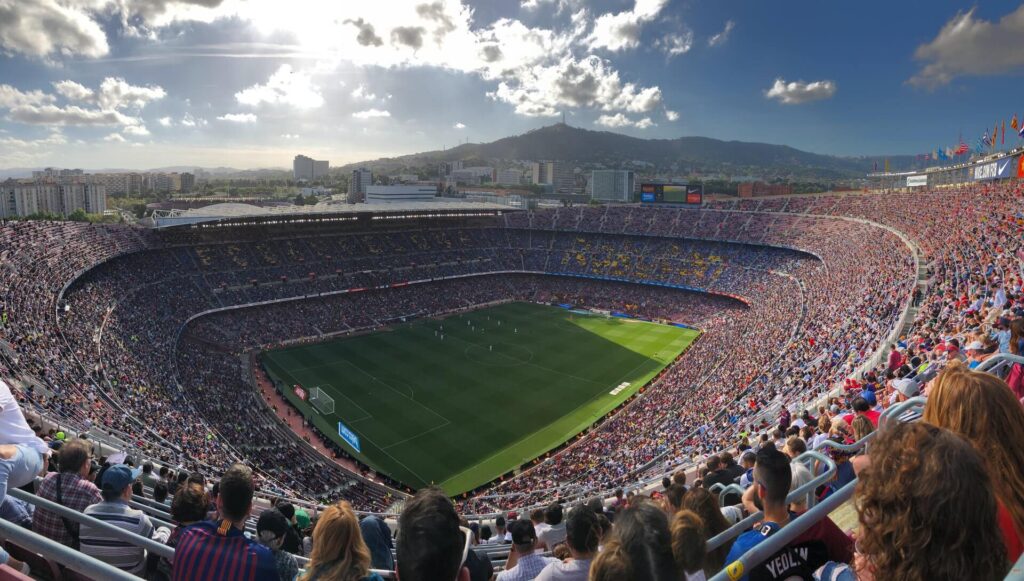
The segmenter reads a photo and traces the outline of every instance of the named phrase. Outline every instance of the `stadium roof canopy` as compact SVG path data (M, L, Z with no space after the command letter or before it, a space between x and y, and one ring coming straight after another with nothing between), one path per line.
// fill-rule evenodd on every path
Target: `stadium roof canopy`
M153 227L160 228L245 225L315 221L430 218L435 217L465 217L494 216L517 209L501 204L456 200L446 201L353 204L330 202L312 205L262 206L240 203L222 203L184 210L156 210L153 215Z

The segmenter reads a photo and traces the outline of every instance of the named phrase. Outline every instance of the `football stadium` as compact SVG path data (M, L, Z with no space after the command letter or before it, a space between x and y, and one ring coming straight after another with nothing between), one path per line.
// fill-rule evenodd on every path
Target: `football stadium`
M1019 97L1024 5L1009 13L984 1L966 11L886 5L893 18L863 17L828 3L783 4L747 3L744 10L665 0L363 2L0 0L0 581L832 581L1024 581L1024 122L1015 114L986 127L975 146L955 127ZM956 144L916 155L852 155L862 149L904 151L943 130ZM840 81L763 77L771 70L827 70ZM893 26L849 57L850 35ZM718 123L722 139L674 136ZM940 127L909 135L916 118Z

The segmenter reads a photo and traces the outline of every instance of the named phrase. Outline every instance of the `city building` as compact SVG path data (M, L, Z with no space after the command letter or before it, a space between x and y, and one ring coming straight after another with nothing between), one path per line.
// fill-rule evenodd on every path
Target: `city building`
M372 185L367 188L365 200L368 203L418 202L428 201L433 201L437 194L437 188L433 185L394 185L388 186Z
M591 199L612 202L628 202L633 200L635 185L635 173L630 170L592 170L590 184Z
M503 185L522 185L524 176L523 171L516 169L511 169L507 170L503 170L497 171L494 181L495 183Z
M39 180L25 182L9 180L0 184L0 218L9 218L22 217L37 213L46 213L67 216L80 209L88 213L103 213L106 209L106 194L104 185L93 183L65 183L61 184Z
M328 175L329 171L329 161L323 160L315 160L304 155L296 155L293 161L293 173L295 181L308 181L315 180Z
M371 171L364 168L360 168L353 171L351 175L348 192L348 199L349 203L357 203L366 201L366 196L368 189L372 184L372 175Z
M442 179L451 175L452 172L463 169L463 162L460 160L456 161L439 163L438 172L439 179Z
M180 174L180 191L183 193L191 193L195 186L195 175L191 173L186 172Z
M554 192L567 193L571 193L575 188L575 176L572 167L568 163L557 161L541 161L533 163L533 168L532 183L538 185L551 185Z

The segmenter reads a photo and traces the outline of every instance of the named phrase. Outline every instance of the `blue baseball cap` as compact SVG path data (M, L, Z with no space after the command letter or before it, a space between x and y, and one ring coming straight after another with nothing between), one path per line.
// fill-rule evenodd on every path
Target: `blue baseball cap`
M142 469L140 468L133 469L129 466L124 464L118 464L107 468L103 475L102 482L102 489L107 490L120 492L130 485L141 475Z

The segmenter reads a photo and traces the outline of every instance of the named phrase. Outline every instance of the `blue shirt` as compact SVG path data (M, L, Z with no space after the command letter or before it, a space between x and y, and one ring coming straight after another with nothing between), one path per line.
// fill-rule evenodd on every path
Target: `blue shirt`
M223 535L218 529L219 522L206 521L189 526L182 531L177 544L173 566L173 580L178 581L275 581L279 579L275 559L270 549L246 537L242 531L231 525Z

